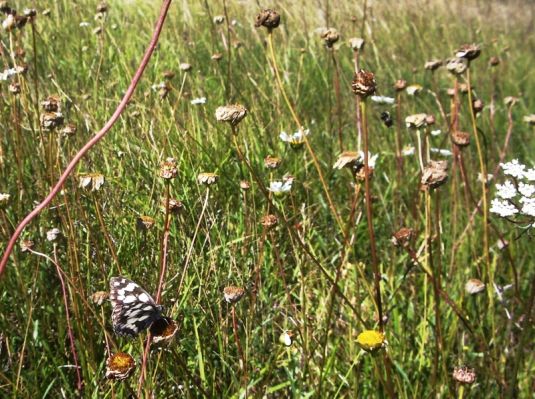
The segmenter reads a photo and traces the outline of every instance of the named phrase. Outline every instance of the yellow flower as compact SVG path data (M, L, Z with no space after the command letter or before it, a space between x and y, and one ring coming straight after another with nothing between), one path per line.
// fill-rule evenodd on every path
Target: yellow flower
M383 347L385 343L385 337L383 333L378 331L370 330L366 330L358 335L357 342L364 350L372 352Z

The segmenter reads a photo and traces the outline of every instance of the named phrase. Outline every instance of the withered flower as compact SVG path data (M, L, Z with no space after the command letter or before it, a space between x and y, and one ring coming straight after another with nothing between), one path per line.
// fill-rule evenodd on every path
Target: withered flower
M474 369L464 366L460 366L462 367L455 367L452 375L454 380L463 384L471 384L475 382L476 378L476 374Z
M9 92L15 95L17 95L21 93L21 88L20 84L16 82L13 82L9 84L8 89Z
M42 128L46 130L52 130L62 125L64 121L64 118L61 112L49 112L41 114L40 120Z
M392 238L392 242L394 246L399 247L405 247L403 248L410 246L410 244L413 238L414 234L414 230L410 228L403 227L393 234Z
M264 159L264 166L267 168L271 169L275 169L279 167L281 163L281 159L277 157L267 155Z
M174 178L177 176L178 172L176 161L174 158L170 157L160 164L160 176L164 179L169 180Z
M484 104L482 100L478 99L474 99L472 103L472 108L475 114L476 114L480 113L483 109L484 108Z
M419 84L411 84L406 87L406 91L408 95L414 96L420 94L424 87Z
M91 188L91 191L98 191L104 183L105 180L103 175L99 173L86 173L88 174L83 174L79 176L79 188Z
M523 118L523 122L527 123L531 126L535 126L535 114L531 114L529 115L525 115Z
M324 41L327 47L328 48L332 48L333 45L339 40L340 36L337 30L333 28L327 28L322 32L321 37Z
M169 198L168 209L169 207L169 212L173 214L178 214L184 207L183 203L179 200L174 198ZM162 198L161 203L161 208L163 212L165 212L166 206L167 201L166 198Z
M508 96L504 98L504 104L508 106L511 106L515 104L519 101L519 98L514 96Z
M362 38L358 38L354 37L356 38L350 38L349 40L349 44L353 51L359 51L363 49L365 45L365 40Z
M59 96L55 95L51 95L41 102L41 104L43 108L46 112L60 112L61 110L61 99Z
M270 33L273 29L278 27L280 23L280 14L272 9L264 9L258 14L257 14L255 22L255 27L263 26L267 28Z
M220 25L224 22L225 18L223 15L218 15L213 18L213 20L214 24L219 25Z
M181 70L186 72L191 70L192 68L192 66L188 63L180 63L179 68Z
M175 76L175 72L170 70L166 70L168 71L164 71L163 74L164 79L169 80L173 79Z
M369 96L374 94L376 90L376 86L375 75L371 72L362 69L355 73L351 86L354 93L355 94L362 98L365 98Z
M475 44L464 44L456 51L455 56L459 58L463 58L468 60L470 61L476 59L481 54L481 50L479 46Z
M197 176L197 180L199 184L203 184L208 186L216 183L220 176L214 173L203 172L205 173L201 173Z
M485 285L481 280L477 279L469 279L465 285L465 289L468 294L473 295L483 292L485 289Z
M447 161L443 160L441 161L429 161L422 174L421 183L424 188L435 189L442 185L447 181L448 177L447 171L448 169L448 165Z
M223 54L221 53L214 53L211 57L212 60L215 61L219 61L223 58Z
M447 59L446 68L450 73L451 73L455 75L459 75L463 74L466 70L468 66L468 62L466 58L452 58L448 60Z
M139 230L146 231L150 230L155 224L155 222L154 218L144 215L140 215L136 220L136 225Z
M489 65L492 67L494 67L500 64L500 59L496 56L494 56L489 59Z
M427 70L434 71L436 70L443 65L443 64L442 60L430 60L432 61L427 61L424 66L425 69Z
M274 227L278 224L278 218L276 215L272 214L267 214L262 217L260 222L265 228L270 229Z
M404 90L407 86L407 82L406 81L402 79L398 79L394 84L394 88L396 91L400 91Z
M470 143L470 134L466 132L458 131L453 131L451 134L452 142L456 145L460 147L464 147L469 145Z
M250 188L250 184L249 182L245 180L241 180L240 183L240 188L245 191L249 190Z
M20 244L21 252L25 253L26 252L30 252L33 248L35 244L34 241L33 241L29 239L23 239Z
M247 109L243 106L239 104L234 104L232 105L221 106L216 109L215 116L218 121L227 122L236 127L247 114Z
M244 288L239 287L235 286L228 286L223 289L224 297L225 301L231 304L235 304L236 303L244 296L245 292Z
M424 113L419 113L421 114L415 114L405 117L405 121L407 128L418 129L423 127L426 126L427 120L428 115Z
M107 359L106 366L106 372L105 376L109 379L119 380L123 380L129 377L133 372L136 366L134 358L128 354L123 352L119 352L112 355Z
M152 343L157 344L170 343L174 338L178 330L178 325L176 321L168 317L162 317L151 324L149 331L152 337Z
M77 126L75 124L71 123L68 123L61 131L62 135L67 136L71 136L75 134L77 130Z
M109 298L109 292L107 291L97 291L92 294L91 297L92 302L99 306L102 305L105 300Z
M109 7L107 3L106 2L102 2L98 4L96 10L99 13L104 13L108 11L108 7Z

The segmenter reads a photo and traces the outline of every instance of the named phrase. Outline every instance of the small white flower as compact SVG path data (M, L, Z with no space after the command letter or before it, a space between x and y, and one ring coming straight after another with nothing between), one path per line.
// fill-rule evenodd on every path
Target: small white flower
M491 174L487 174L487 178L486 182L488 182L492 180L494 176ZM483 180L483 175L480 173L478 173L478 178L477 178L479 182L482 182Z
M82 22L78 25L81 27L89 27L90 25L90 23L85 21Z
M406 89L405 89L408 95L415 95L421 92L423 88L421 85L417 84L414 84L407 86Z
M529 169L524 172L524 176L527 180L531 181L535 181L535 168L530 168L532 169Z
M287 193L291 190L293 182L293 178L286 178L288 179L283 179L283 181L272 181L270 182L269 191L273 192L276 195L281 195Z
M431 148L431 152L436 153L437 153L440 155L447 157L452 156L452 152L450 150L444 149L435 148Z
M290 135L284 131L281 131L279 138L284 142L286 142L292 144L300 144L304 142L304 136L308 136L310 133L309 129L301 129L296 132Z
M383 96L372 96L370 97L373 102L380 104L394 104L395 99L391 97Z
M517 191L515 187L510 181L507 181L503 184L496 184L497 191L496 194L499 197L503 199L510 199L514 198L517 194Z
M58 237L61 232L60 231L58 228L54 228L46 232L48 242L49 241L55 241Z
M535 198L528 198L524 197L519 201L523 202L523 205L521 210L522 214L526 215L527 216L535 217Z
M524 177L525 171L525 165L519 163L517 159L514 159L510 162L504 163L500 163L501 168L502 167L504 174L518 178L520 178Z
M415 151L415 147L410 145L403 147L402 151L402 155L405 156L409 156L414 155Z
M195 98L190 101L192 105L206 104L206 97L198 97L200 98Z
M441 134L443 132L439 129L431 131L431 135L433 136L437 136Z
M279 337L279 342L283 345L287 347L289 347L291 346L293 341L292 338L292 333L289 331L285 331L287 330L283 331Z
M10 194L4 193L0 193L0 204L3 204L8 202L10 198Z
M531 197L535 192L535 186L530 184L525 184L527 183L520 182L518 188L519 193L526 197Z
M491 203L491 207L489 210L490 212L495 213L502 217L507 217L512 216L518 213L518 209L513 205L505 201L496 198L494 199L493 199Z

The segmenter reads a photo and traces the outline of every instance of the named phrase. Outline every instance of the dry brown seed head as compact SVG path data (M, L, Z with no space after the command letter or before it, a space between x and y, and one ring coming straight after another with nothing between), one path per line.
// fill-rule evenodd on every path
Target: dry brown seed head
M184 207L183 203L179 200L174 198L169 198L168 209L169 207L169 212L173 214L179 214L180 212ZM165 212L167 200L166 198L162 198L161 203L161 208L163 212Z
M266 228L268 229L274 227L278 224L278 219L276 215L272 214L267 214L269 215L264 215L261 219L260 223Z
M464 147L469 145L470 143L470 134L467 132L457 131L453 131L451 134L452 142L456 145L460 147Z
M474 369L473 368L469 368L465 366L460 366L462 367L455 367L452 375L454 380L463 384L471 384L475 382L476 378L476 374Z
M29 239L24 239L26 240L22 240L20 244L21 252L30 252L33 248L35 244L34 241L33 241Z
M60 112L61 110L61 99L59 96L55 95L51 95L41 102L41 104L46 112Z
M392 243L397 247L406 247L410 246L412 240L414 235L414 229L404 227L395 232L392 238Z
M349 40L349 44L353 51L359 51L364 49L365 44L365 40L362 38L358 38L354 37L356 38L350 38Z
M474 113L478 114L479 113L483 110L484 106L484 105L483 101L479 99L475 99L472 103L472 106Z
M107 3L106 2L102 2L98 4L96 10L99 13L103 13L107 12L109 7Z
M92 302L99 306L109 297L109 292L107 291L97 291L92 294L91 297Z
M170 70L166 70L168 71L164 71L163 75L164 79L170 80L174 78L175 74L175 72Z
M443 65L443 61L441 60L432 60L426 62L424 67L428 70L433 71L437 70L437 69Z
M40 120L42 128L46 130L51 130L56 128L63 124L64 119L62 113L60 112L48 112L41 114L41 120Z
M80 174L79 179L79 188L89 188L93 191L98 191L104 183L105 180L103 175L99 173L88 173L84 174Z
M417 129L421 128L425 126L426 126L427 120L428 115L424 113L419 113L421 114L414 114L406 117L405 120L406 125L408 128Z
M240 183L240 188L245 191L249 190L250 188L250 184L249 182L245 180L241 180Z
M398 79L394 84L394 87L396 91L400 91L404 90L407 86L407 82L406 81L402 79Z
M224 297L225 301L229 303L234 304L236 303L244 296L245 292L244 288L239 287L235 286L228 286L223 289Z
M16 82L13 82L9 84L8 89L9 92L15 95L17 95L21 93L21 88L20 84Z
M110 379L119 380L123 380L129 377L135 369L136 365L135 361L132 356L126 353L120 352L113 354L107 359L106 366L106 378Z
M340 36L337 30L333 28L327 28L322 32L321 37L324 41L327 47L330 48L339 40Z
M270 32L273 29L278 27L280 23L280 14L272 9L264 9L258 14L257 14L255 22L255 27L265 26Z
M433 189L437 188L442 185L447 181L448 177L447 171L448 169L448 165L447 161L443 160L444 161L429 161L422 174L421 183L423 189Z
M170 157L160 164L160 176L164 179L169 180L174 178L177 176L178 172L176 161L174 158Z
M136 225L139 230L146 231L150 230L155 224L155 219L149 216L142 215L138 217L136 221Z
M468 294L473 295L483 292L485 289L485 285L481 280L477 279L469 279L465 285L465 289Z
M334 169L341 169L345 167L352 168L354 168L359 162L360 158L360 154L358 152L352 151L344 151L339 155L337 160L333 166Z
M489 65L492 67L494 67L500 64L500 59L496 56L494 56L489 59Z
M75 134L77 130L77 126L75 124L71 123L68 123L61 131L61 133L65 136L71 136Z
M223 58L223 54L221 53L214 53L211 57L212 60L215 61L219 61Z
M376 86L375 76L372 72L366 71L362 69L355 73L351 86L354 93L355 94L362 98L365 98L369 96L374 94L376 90Z
M446 68L450 73L451 73L455 75L459 75L463 74L466 70L468 66L468 62L466 58L452 58L448 60L447 59Z
M215 116L218 121L230 123L233 126L237 126L243 119L247 114L247 109L243 106L239 104L234 104L232 105L221 106L216 109Z
M481 54L481 50L479 46L475 44L464 44L456 51L455 56L459 58L463 58L468 60L470 61L476 59Z
M267 155L264 159L264 166L267 168L271 169L275 169L279 167L281 163L281 159L277 157Z

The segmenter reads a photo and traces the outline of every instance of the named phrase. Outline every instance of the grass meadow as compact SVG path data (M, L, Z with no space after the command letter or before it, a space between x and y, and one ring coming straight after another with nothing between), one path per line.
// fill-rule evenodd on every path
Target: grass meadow
M83 156L52 201L24 228L0 276L0 398L190 398L527 398L533 396L534 348L535 253L531 234L535 153L535 5L530 1L467 0L333 1L173 0L158 42L130 101L106 136ZM103 127L119 105L151 39L163 1L110 0L107 5L91 0L1 1L3 28L0 33L0 249L3 255L17 226L48 194L76 153ZM130 339L114 334L109 292L114 275L134 280L164 306L167 324L160 337L154 326ZM514 211L502 185L509 179L524 196ZM255 22L264 8L280 13L280 26L272 12Z

